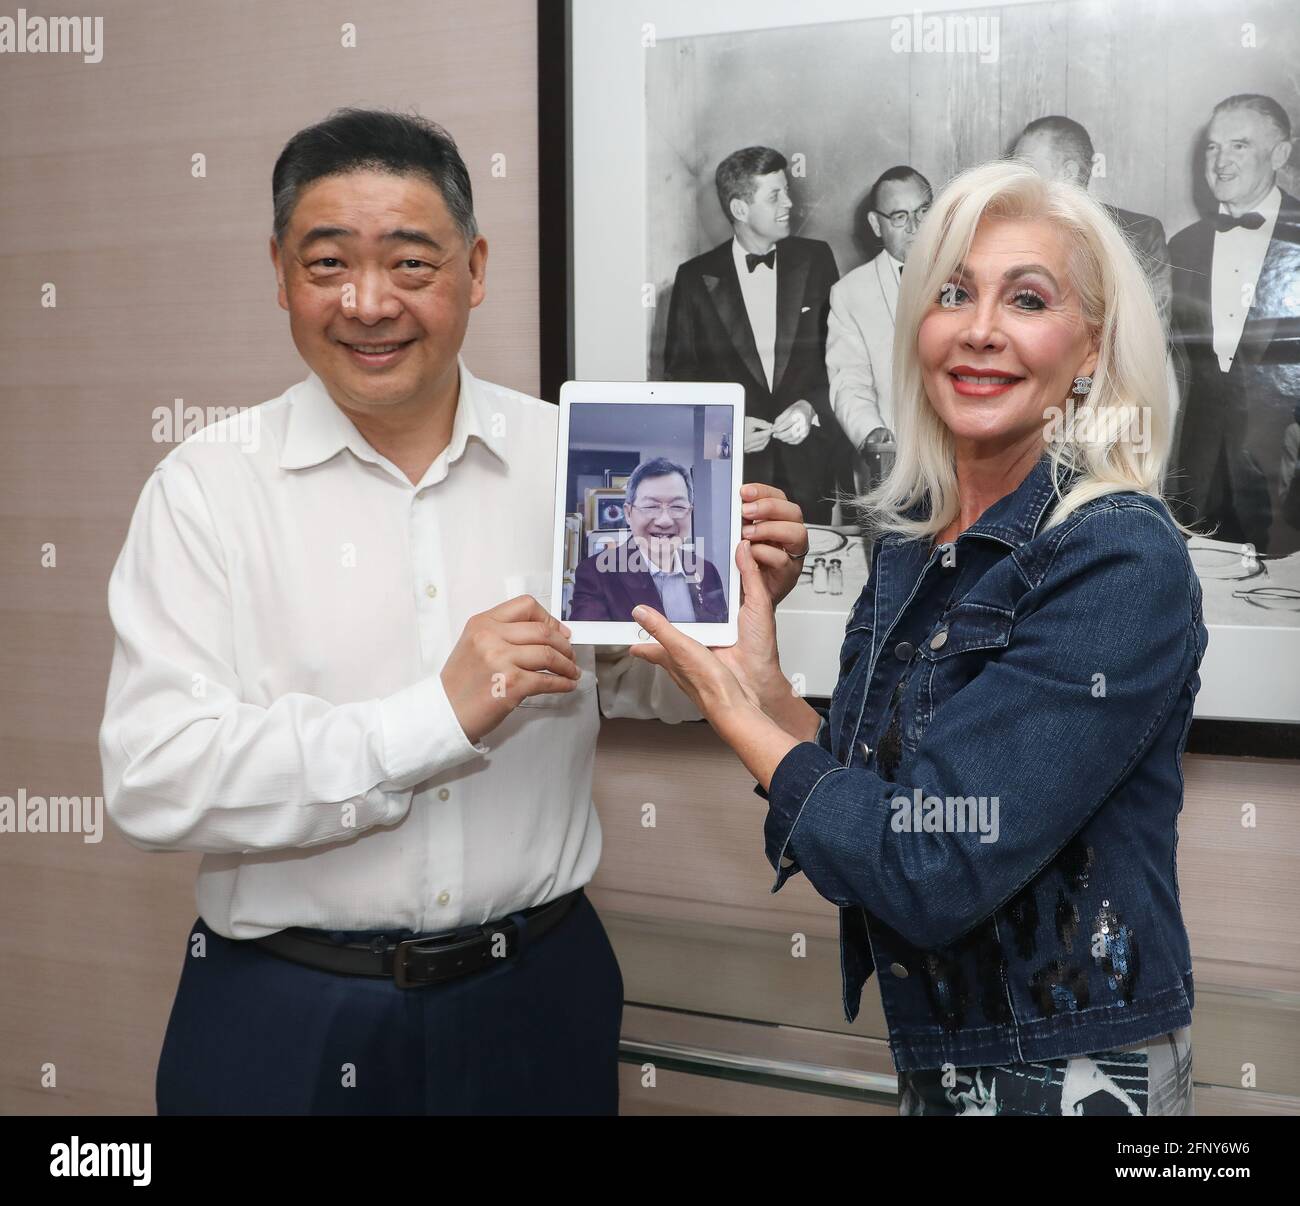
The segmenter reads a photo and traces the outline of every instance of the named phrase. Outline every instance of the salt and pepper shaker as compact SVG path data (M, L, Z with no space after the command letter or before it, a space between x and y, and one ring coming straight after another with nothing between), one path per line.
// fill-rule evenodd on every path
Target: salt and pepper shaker
M828 573L824 557L818 556L814 562L812 573L812 590L816 593L826 593L828 588Z
M844 579L841 558L835 557L830 560L828 572L828 593L832 595L842 595L844 590Z

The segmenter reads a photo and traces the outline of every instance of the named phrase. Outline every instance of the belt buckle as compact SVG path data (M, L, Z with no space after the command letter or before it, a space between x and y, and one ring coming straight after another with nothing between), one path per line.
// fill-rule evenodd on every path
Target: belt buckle
M423 948L440 946L449 947L456 945L457 937L455 933L440 937L402 940L398 943L393 954L393 978L397 987L404 988L426 986L434 981L428 980L412 980L408 978L406 962L409 952L415 948Z

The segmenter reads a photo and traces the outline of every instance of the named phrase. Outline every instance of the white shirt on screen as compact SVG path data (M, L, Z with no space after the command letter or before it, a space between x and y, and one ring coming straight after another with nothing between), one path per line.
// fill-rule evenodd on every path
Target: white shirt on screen
M669 570L661 569L650 557L645 560L664 606L663 614L671 621L693 623L697 619L679 548L674 548L672 565Z
M1221 370L1228 373L1233 362L1280 209L1281 191L1276 185L1255 209L1265 220L1255 231L1242 227L1215 232L1212 259L1211 282L1213 345ZM1220 204L1219 213L1228 213L1226 205Z
M592 878L602 839L590 792L599 714L698 720L699 712L662 671L615 648L574 647L583 672L579 690L530 698L476 745L466 739L438 675L469 617L523 592L549 602L557 407L473 378L461 360L459 396L450 443L416 485L367 443L314 374L273 400L208 428L168 453L143 487L107 592L116 637L100 739L107 811L131 842L142 849L201 851L197 909L211 928L229 938L252 938L284 928L440 930L488 921L562 895Z

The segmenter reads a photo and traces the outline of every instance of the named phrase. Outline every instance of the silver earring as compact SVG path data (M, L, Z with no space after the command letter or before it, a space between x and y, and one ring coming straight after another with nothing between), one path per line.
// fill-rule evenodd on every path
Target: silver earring
M1085 396L1090 392L1093 385L1093 378L1090 376L1079 376L1074 379L1073 385L1072 394L1079 397Z

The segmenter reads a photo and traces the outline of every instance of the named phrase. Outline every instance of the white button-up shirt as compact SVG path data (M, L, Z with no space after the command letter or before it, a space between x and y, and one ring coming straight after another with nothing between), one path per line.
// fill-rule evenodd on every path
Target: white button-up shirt
M664 605L663 614L673 622L693 622L697 619L687 577L684 570L680 548L675 547L670 570L661 569L650 556L645 558L655 586Z
M599 700L605 715L695 719L700 715L665 673L614 648L574 647L583 675L576 691L531 697L475 746L461 730L438 675L469 617L520 593L533 593L549 606L557 408L473 378L463 362L451 441L416 485L367 443L314 374L277 398L206 429L169 452L145 483L108 588L116 638L100 740L108 815L141 849L203 851L196 893L199 914L227 938L254 938L283 928L440 930L489 921L562 895L592 878L602 839L590 796Z
M1265 220L1255 231L1240 226L1224 232L1215 231L1212 256L1211 283L1213 346L1222 372L1228 372L1234 360L1280 209L1282 191L1276 185L1256 209ZM1220 204L1219 213L1228 213L1227 205Z

